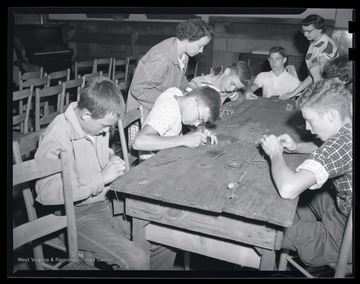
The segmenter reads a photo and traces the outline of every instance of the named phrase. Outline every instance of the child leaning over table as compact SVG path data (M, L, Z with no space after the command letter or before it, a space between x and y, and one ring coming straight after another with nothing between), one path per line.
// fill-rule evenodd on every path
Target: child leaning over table
M262 147L271 160L271 171L277 188L281 197L287 199L294 199L307 189L314 190L311 200L304 206L298 206L292 227L285 229L282 248L296 251L304 263L311 266L322 266L337 262L341 241L352 204L352 140L351 95L342 82L335 78L316 82L305 91L299 99L299 105L306 124L306 128L313 134L317 135L323 142L319 148L313 142L303 143L296 143L286 133L277 137L273 135L264 135L260 141ZM284 151L288 153L311 153L310 157L306 160L294 171L287 166L283 156ZM324 187L318 191L329 178L336 190L336 197L332 198L329 190Z
M215 124L220 112L221 101L219 93L209 86L197 87L185 96L181 90L175 87L170 88L163 92L156 101L152 109L146 118L139 133L136 136L133 144L133 148L140 151L140 159L145 160L156 154L153 151L182 146L193 148L203 145L207 142L208 136L213 144L217 144L217 139L215 134L205 128L200 131L191 131L182 136L182 124L197 127L206 123Z
M267 72L262 72L257 75L253 83L245 92L246 96L253 96L255 91L262 87L262 96L268 98L275 96L281 96L287 93L292 91L302 83L298 79L292 75L285 69L285 65L287 61L287 54L284 48L280 46L270 48L268 60L272 70Z
M251 83L252 73L251 69L246 63L242 61L238 61L237 63L232 63L229 67L225 68L224 72L216 75L210 74L206 75L198 76L192 79L187 86L185 90L185 94L196 88L202 86L209 86L216 90L220 94L221 102L223 105L228 98L231 101L241 100L241 103L246 97L239 91L245 87L247 87ZM231 108L227 108L223 106L220 113L226 112L225 113L231 112ZM249 94L246 99L257 99L257 96L253 94Z

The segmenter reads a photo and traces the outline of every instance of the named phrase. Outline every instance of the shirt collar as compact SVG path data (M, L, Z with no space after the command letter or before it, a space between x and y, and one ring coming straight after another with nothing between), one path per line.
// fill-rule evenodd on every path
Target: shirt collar
M73 140L84 138L87 138L87 134L85 132L82 128L80 124L74 111L78 104L77 102L71 102L64 114L65 118L68 122L71 128L70 136L71 135L70 139Z

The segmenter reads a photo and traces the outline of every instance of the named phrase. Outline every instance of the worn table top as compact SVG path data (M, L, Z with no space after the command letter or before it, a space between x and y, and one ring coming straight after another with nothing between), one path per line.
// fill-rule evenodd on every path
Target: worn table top
M299 110L289 110L288 104L294 106L293 102L283 101L276 99L260 98L256 101L246 101L242 104L234 108L234 114L224 116L212 130L218 135L219 144L214 146L202 146L193 149L184 147L162 150L153 157L133 168L127 173L113 182L111 186L112 190L177 205L218 213L227 213L286 227L291 226L297 203L297 199L293 200L285 200L280 197L272 180L268 159L257 142L264 133L279 135L283 133L288 133L296 140L307 140L307 132L304 128L305 124ZM307 156L298 154L285 154L285 159L291 168L295 169ZM220 149L225 153L214 159L206 156L206 151L210 155ZM228 182L239 183L233 191L227 188Z

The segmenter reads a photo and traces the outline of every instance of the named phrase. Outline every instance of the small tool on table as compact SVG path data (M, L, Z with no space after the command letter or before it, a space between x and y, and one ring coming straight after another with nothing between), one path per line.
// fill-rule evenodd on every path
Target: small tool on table
M235 196L234 192L236 188L242 180L244 177L247 171L246 170L236 183L232 182L230 182L227 186L228 189L232 192L227 194L228 199L232 199L234 196L235 198Z

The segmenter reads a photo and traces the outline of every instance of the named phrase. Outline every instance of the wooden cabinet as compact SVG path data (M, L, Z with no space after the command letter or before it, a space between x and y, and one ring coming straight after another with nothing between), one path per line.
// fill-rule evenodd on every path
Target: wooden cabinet
M271 70L268 60L268 55L266 54L244 53L240 53L239 58L239 60L243 61L249 64L252 69L254 77L261 72L265 72ZM288 65L294 65L296 69L298 76L300 80L304 80L308 74L307 68L306 67L305 60L304 56L294 55L288 55Z

